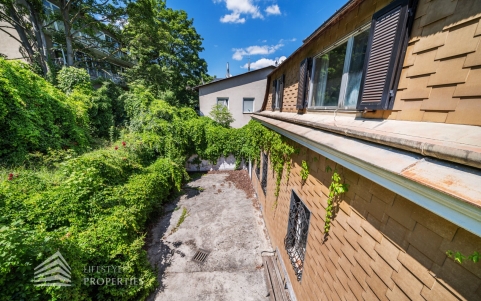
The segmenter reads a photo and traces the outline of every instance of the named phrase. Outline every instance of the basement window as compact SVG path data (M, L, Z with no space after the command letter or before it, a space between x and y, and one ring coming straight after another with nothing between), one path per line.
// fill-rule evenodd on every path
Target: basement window
M257 177L257 179L260 181L261 180L260 173L261 160L260 157L258 161L257 159L255 170L255 173Z
M301 281L304 263L306 248L309 226L310 212L305 205L292 189L289 216L287 234L284 241L285 247L298 281Z
M261 187L264 193L265 196L266 194L267 183L268 169L268 157L266 153L262 152L262 172Z

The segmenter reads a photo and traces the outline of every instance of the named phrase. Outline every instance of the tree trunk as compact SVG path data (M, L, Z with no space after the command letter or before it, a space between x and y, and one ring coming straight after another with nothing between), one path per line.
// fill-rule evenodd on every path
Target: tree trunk
M39 62L42 69L43 74L45 77L49 73L48 58L48 52L44 33L43 32L43 26L42 21L40 17L30 2L26 1L30 14L30 19L32 24L36 39L39 56Z
M70 17L69 10L69 6L65 6L65 1L61 1L60 4L60 8L62 16L64 27L64 33L66 45L66 56L67 66L73 66L74 64L74 55L72 38L71 31Z

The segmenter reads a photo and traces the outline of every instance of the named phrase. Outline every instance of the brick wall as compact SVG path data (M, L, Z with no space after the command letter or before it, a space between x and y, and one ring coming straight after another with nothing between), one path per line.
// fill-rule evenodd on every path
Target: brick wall
M269 234L274 247L278 247L299 301L310 300L481 300L481 263L468 262L461 265L446 257L445 250L458 250L466 254L481 250L481 239L406 199L296 143L291 143L300 150L299 155L293 155L293 165L288 184L284 175L281 185L280 194L275 207L275 179L271 168L269 168L267 193L265 197L253 172L253 182L262 205ZM286 235L291 192L293 188L311 212L311 215L302 282L297 281L283 244ZM328 189L331 173L325 173L326 166L337 169L349 187L349 191L343 196L332 224L328 240L323 243L323 231ZM300 170L302 159L308 162L310 174L305 184L301 185Z
M459 124L481 125L481 54L481 0L419 0L410 40L406 53L404 64L393 110L364 114L366 118L382 118L402 120L437 122ZM277 78L281 73L286 73L286 85L283 111L296 112L295 105L297 101L297 87L300 61L309 56L314 56L333 43L370 20L374 12L387 5L390 1L365 0L358 6L345 14L285 64L281 65L271 78ZM270 92L266 109L271 109L272 86Z

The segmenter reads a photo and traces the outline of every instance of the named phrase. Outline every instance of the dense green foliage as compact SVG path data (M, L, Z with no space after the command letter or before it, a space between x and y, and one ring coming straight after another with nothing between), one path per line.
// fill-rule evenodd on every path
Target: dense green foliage
M209 114L216 122L223 126L227 128L229 128L231 123L235 121L227 106L222 104L217 104L212 107L212 108L211 112Z
M0 57L0 131L1 135L0 142L0 160L5 163L20 163L24 161L26 154L37 151L46 153L49 148L57 149L70 148L81 151L87 148L89 138L87 120L83 114L82 105L58 90L39 76L33 73L26 65L19 62L9 62Z
M142 248L146 222L150 214L159 208L173 190L179 190L184 173L182 167L165 158L157 159L151 164L142 164L136 151L137 146L126 145L117 150L113 148L91 152L63 163L54 171L14 170L12 179L0 181L0 207L1 211L0 230L0 300L44 300L48 295L51 300L135 300L144 298L156 285L156 277L146 259L146 255ZM51 288L34 287L32 283L33 269L56 250L60 250L72 268L72 288ZM142 278L142 286L103 286L89 285L82 282L84 277ZM97 273L93 275L85 275L84 266L124 266L122 275ZM7 179L8 174L2 173L2 179Z
M139 84L133 85L126 92L111 83L104 83L98 90L93 90L83 71L68 67L60 71L58 78L59 85L65 93L49 84L23 64L7 62L0 58L0 125L2 133L9 134L2 138L1 159L4 167L0 172L0 288L0 300L142 300L157 286L156 277L143 248L147 222L170 196L178 191L186 177L184 166L187 159L196 154L205 159L215 161L222 155L233 154L238 160L251 158L258 161L261 148L268 152L279 179L293 149L282 140L280 135L253 121L241 129L227 128L207 117L199 117L192 108L178 108L158 98L151 89ZM35 267L58 250L62 252L71 267L73 287L35 287L32 282ZM84 277L105 278L132 278L143 279L136 285L93 285L84 282ZM120 139L108 146L86 153L94 137L114 140L113 127ZM122 273L86 273L84 269L90 266L123 266ZM168 99L176 97L172 92L166 91L159 94Z
M136 65L128 70L126 74L128 81L132 83L142 84L149 87L154 96L161 97L165 91L171 91L175 97L166 99L171 105L188 105L192 107L198 102L197 94L192 88L202 83L202 79L208 80L206 62L198 56L203 49L202 39L193 26L193 20L189 19L185 11L166 8L166 0L139 0L130 2L127 7L128 22L123 32L126 45L131 57L136 61Z
M88 111L88 115L90 120L91 132L94 137L115 139L116 129L125 125L126 119L126 115L123 104L120 97L123 92L121 88L111 82L108 81L101 84L103 85L93 92L91 103L91 106Z
M232 116L224 109L214 119L199 117L193 109L197 102L197 94L192 87L209 80L206 62L198 56L202 49L202 39L185 12L168 9L164 0L144 0L106 3L93 0L59 1L60 13L43 14L42 1L33 0L19 1L0 1L0 7L9 12L0 18L8 26L14 26L31 65L0 59L0 178L0 300L143 300L157 285L156 276L143 249L148 222L159 213L161 206L180 190L182 181L188 178L183 167L192 154L214 162L222 155L233 154L239 162L249 159L259 162L260 150L268 151L277 179L277 196L283 171L294 150L278 134L253 121L241 129L231 129ZM125 73L128 86L122 88L109 81L93 85L87 72L74 67L74 56L98 62L108 58L88 57L95 48L111 54L126 50L136 65ZM59 250L71 266L73 287L36 287L32 281L35 268ZM44 24L57 45L65 50L68 67L57 70L45 47ZM137 285L96 285L84 281L85 277L102 278L141 278ZM122 272L85 272L91 266L122 266ZM122 41L103 39L97 33L106 31ZM66 30L55 31L50 23L56 19ZM189 214L184 207L177 229ZM104 23L93 19L107 16ZM77 35L79 29L87 35Z
M57 74L57 87L65 93L67 94L72 93L75 89L89 92L93 89L90 81L90 77L86 70L78 68L72 67L63 67Z

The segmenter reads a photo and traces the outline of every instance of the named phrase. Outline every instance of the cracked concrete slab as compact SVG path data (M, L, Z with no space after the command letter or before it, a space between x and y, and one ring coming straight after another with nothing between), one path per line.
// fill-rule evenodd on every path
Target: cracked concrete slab
M258 201L248 198L243 190L238 189L230 182L224 181L228 174L207 174L189 183L186 188L186 193L177 201L167 206L167 214L163 216L152 231L152 239L148 247L148 253L151 264L158 269L159 287L148 300L226 300L232 301L241 300L268 300L262 265L261 251L271 250L261 212L253 205ZM198 248L210 251L206 261L200 264L191 260ZM188 213L183 223L176 229L177 224L182 213L182 208L186 208Z

